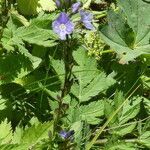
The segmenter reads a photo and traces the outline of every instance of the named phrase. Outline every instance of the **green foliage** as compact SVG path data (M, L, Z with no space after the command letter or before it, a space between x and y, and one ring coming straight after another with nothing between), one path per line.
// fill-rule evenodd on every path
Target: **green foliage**
M83 23L80 13L72 14L72 9L67 7L71 4L65 3L65 9L61 8L56 8L54 0L0 0L0 100L0 150L94 150L143 150L150 149L150 122L149 124L150 116L150 50L150 19L149 15L150 5L148 1L144 0L113 0L109 1L101 0L80 0L84 4L79 8L94 14L93 20L89 21ZM53 23L62 11L67 12L68 16L74 25L73 33L66 36L66 40L61 40L57 34L53 31ZM95 29L91 31L86 29L84 24L91 22ZM63 28L69 32L69 28ZM62 25L57 28L62 28Z
M5 119L5 121L0 124L0 133L1 131L0 142L1 144L5 144L10 142L12 138L12 133L11 124L7 122L7 119Z
M150 5L142 0L131 0L133 1L128 0L126 1L118 0L118 4L119 10L114 11L112 10L108 12L108 21L109 21L107 26L101 30L101 35L102 37L107 43L109 45L118 53L120 59L120 63L126 63L129 61L133 61L134 59L142 54L147 54L150 52L149 41L150 31L149 26L150 22L148 10L150 9Z
M26 15L35 15L39 13L37 12L44 11L54 11L56 7L54 2L51 0L27 0L29 1L23 0L17 0L18 8L21 14Z
M91 99L91 97L97 96L100 92L105 92L105 90L109 87L114 84L114 81L112 77L111 76L107 76L102 72L99 71L96 67L96 60L92 59L94 58L89 58L85 50L86 49L81 48L74 52L74 58L78 65L73 68L74 73L78 81L72 86L72 92L79 100L81 102L87 101Z
M130 124L129 121L137 116L138 112L139 114L141 98L139 97L135 97L132 99L127 101L125 104L117 114L111 121L109 126L112 127L112 131L110 130L113 133L111 134L116 134L122 136L127 134L131 132L136 126L136 122L134 122ZM106 101L105 108L105 114L108 119L115 110L116 112L116 109L120 107L120 106L125 100L122 94L122 93L117 92L115 96L114 100L112 103L110 100ZM117 126L117 129L113 128L113 127Z

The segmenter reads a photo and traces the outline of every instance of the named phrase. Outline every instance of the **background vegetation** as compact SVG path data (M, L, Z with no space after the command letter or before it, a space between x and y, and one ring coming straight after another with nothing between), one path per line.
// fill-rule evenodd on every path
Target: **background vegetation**
M72 150L95 150L99 149L106 150L146 150L150 149L150 53L150 0L81 0L82 4L81 9L93 14L93 19L91 23L95 29L87 30L81 20L79 13L71 14L71 6L66 5L64 10L57 7L54 1L50 0L0 0L0 99L0 150ZM52 24L57 18L62 10L70 14L70 19L75 25L73 33L67 36L67 40L61 40L57 34L53 31ZM68 1L72 3L76 2Z

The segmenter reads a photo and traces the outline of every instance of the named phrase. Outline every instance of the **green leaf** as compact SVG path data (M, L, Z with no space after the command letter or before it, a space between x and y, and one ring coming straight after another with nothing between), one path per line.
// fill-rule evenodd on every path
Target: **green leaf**
M26 145L31 146L35 145L43 139L47 139L48 137L48 133L53 131L53 122L44 122L46 123L41 124L43 123L37 123L33 125L29 128L25 130L23 134L21 139L21 143L28 144Z
M109 124L110 128L112 127L112 130L110 130L111 135L112 134L116 134L120 136L123 136L129 133L131 133L136 126L137 125L136 122L130 122L129 123L127 122L136 117L140 110L140 103L142 98L140 97L134 97L124 103L124 105L120 110L113 118ZM116 94L114 98L114 101L108 100L105 101L105 115L107 118L111 117L112 113L114 113L122 104L125 100L125 98L123 96L122 92L116 92Z
M38 3L39 0L17 0L17 6L20 12L24 15L34 15L38 13L37 11Z
M104 113L106 118L108 119L115 110L113 104L112 106L112 102L109 100L105 100L104 103ZM112 125L114 124L117 118L117 115L113 117L109 124Z
M52 0L39 0L38 4L40 4L40 8L39 6L37 10L39 12L43 10L45 11L49 11L50 12L55 10L56 8L55 2Z
M62 84L64 83L65 69L65 65L63 61L64 60L55 59L51 57L50 59L51 65L55 71Z
M101 100L98 101L89 103L88 105L81 105L80 108L80 113L81 119L86 121L87 123L92 124L96 124L100 122L102 120L99 118L97 118L103 116L104 114L104 102Z
M16 55L11 53L1 57L0 60L0 74L3 78L3 80L0 80L0 84L12 82L13 81L17 83L20 82L20 79L28 74L36 68L38 67L41 61L41 59L34 57L31 55L30 55L31 60L23 55L19 54ZM20 63L21 62L23 63Z
M131 124L123 126L119 126L114 130L112 130L112 133L120 136L123 136L127 134L132 132L136 126L137 124L138 123L135 123Z
M144 97L144 102L143 100L144 106L148 114L150 115L150 100L149 100L145 98Z
M36 26L30 26L28 27L21 27L17 29L14 33L14 37L27 42L33 44L40 45L38 46L50 47L56 45L53 40L47 40L53 38L53 32L50 30L43 29L39 28Z
M140 107L141 97L133 97L135 98L131 99L131 101L127 101L127 102L123 107L123 109L121 115L119 119L119 123L122 124L126 123L128 121L133 118L139 113Z
M143 145L144 145L148 148L150 148L150 141L149 143L150 139L150 131L147 131L145 132L140 136L138 142Z
M18 146L20 145L14 144L3 144L1 145L0 146L0 150L24 150L28 148L22 145Z
M136 149L134 145L135 144L130 143L120 142L121 143L116 142L115 144L115 142L113 143L108 147L105 148L108 150L135 150Z
M18 127L17 126L13 134L12 143L15 144L20 144L21 143L21 139L23 135L23 129Z
M12 138L12 130L10 121L9 124L6 118L0 125L0 134L1 132L0 136L0 140L1 144L5 144L10 142Z
M31 25L26 27L22 27L16 28L16 26L14 24L12 19L10 17L10 19L7 24L7 28L4 29L2 40L1 39L3 47L8 51L12 51L16 50L13 48L16 46L20 48L20 47L24 45L24 41L29 43L31 44L35 44L41 46L47 47L51 47L57 44L54 41L55 37L53 32L50 30L40 28L35 25ZM24 50L25 52L25 49Z
M74 58L76 61L78 65L74 66L73 71L78 81L77 82L73 84L71 91L79 100L81 102L87 101L89 100L93 97L97 95L101 92L105 92L109 87L115 83L115 82L111 76L107 76L102 72L101 72L97 69L97 65L95 59L87 56L86 50L80 47L78 50L73 53Z
M0 111L6 108L6 102L7 100L2 97L2 95L0 95Z
M76 141L78 145L78 149L80 147L82 143L81 144L82 140L82 133L83 123L80 121L76 121L78 122L74 122L71 127L70 130L74 130L75 134L74 133L75 143Z
M146 54L150 53L150 46L149 42L150 32L150 26L149 28L150 21L149 16L150 4L147 3L142 0L131 0L133 1L128 0L124 1L122 0L118 0L119 9L120 10L115 12L113 11L109 11L108 14L108 18L109 22L107 26L101 30L101 35L105 42L113 48L118 54L120 58L120 63L126 63L133 60L142 54Z

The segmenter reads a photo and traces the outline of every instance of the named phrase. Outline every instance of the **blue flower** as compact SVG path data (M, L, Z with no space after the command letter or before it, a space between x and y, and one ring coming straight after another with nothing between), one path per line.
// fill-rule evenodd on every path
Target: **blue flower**
M90 30L94 29L94 26L92 24L93 14L85 11L84 10L80 10L81 21L87 29L91 29Z
M57 8L62 8L60 9L69 8L75 0L55 0L55 1Z
M81 6L81 2L77 2L73 4L72 5L72 11L73 13L77 13L79 9Z
M72 140L71 136L72 137L73 134L74 136L74 130L67 131L69 132L62 130L64 131L62 131L58 134L64 139L65 139L71 138Z
M61 4L62 5L60 0L57 0L55 1L57 8L61 8Z
M66 39L66 35L68 35L72 33L74 29L74 25L70 20L69 16L64 12L60 13L60 14L56 20L52 23L53 31L57 34L58 34L61 40L65 40Z

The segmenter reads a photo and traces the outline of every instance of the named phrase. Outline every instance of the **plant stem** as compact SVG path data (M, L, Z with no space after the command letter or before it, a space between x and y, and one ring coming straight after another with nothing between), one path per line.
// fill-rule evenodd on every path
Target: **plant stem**
M109 53L113 53L115 51L113 50L105 50L100 53L102 54Z
M71 84L70 81L71 74L72 70L72 53L70 53L70 45L68 37L67 38L66 42L63 43L63 56L65 67L65 72L64 83L62 88L60 97L58 97L58 106L55 124L56 128L59 126L59 123L58 123L64 112L62 114L63 106L63 99L68 93L70 89Z
M100 139L96 141L95 144L104 144L108 142L108 139ZM138 142L138 139L128 139L124 140L126 143L134 143Z

